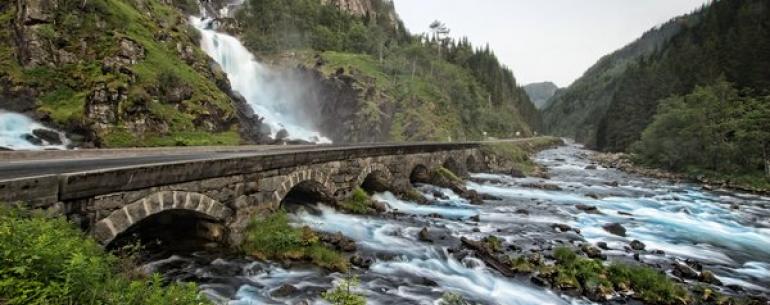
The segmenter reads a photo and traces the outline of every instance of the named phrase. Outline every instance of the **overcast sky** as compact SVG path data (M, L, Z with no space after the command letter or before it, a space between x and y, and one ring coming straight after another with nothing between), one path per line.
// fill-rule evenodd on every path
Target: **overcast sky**
M451 37L467 36L475 45L482 45L488 42L503 63L512 68L519 84L553 80L559 86L568 86L601 57L633 41L647 30L676 16L691 12L708 0L394 0L397 11L411 33L427 32L429 23L437 19L445 23L452 30Z

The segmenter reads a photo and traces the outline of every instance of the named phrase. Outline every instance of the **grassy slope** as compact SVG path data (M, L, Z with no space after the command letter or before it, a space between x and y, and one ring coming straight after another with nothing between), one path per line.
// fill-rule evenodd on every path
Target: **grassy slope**
M16 60L13 47L6 43L0 44L0 77L5 76L15 85L35 88L38 93L37 111L51 118L52 123L61 126L87 126L88 122L84 115L86 98L97 83L104 83L110 88L125 88L129 100L119 105L121 113L138 102L147 102L152 118L168 123L169 133L132 134L120 123L100 136L104 146L152 146L175 145L237 144L240 140L235 128L219 134L211 134L200 129L194 122L197 117L215 114L223 119L232 118L235 114L229 99L214 83L185 62L176 51L176 42L189 42L194 30L185 25L185 18L175 9L156 0L91 0L84 12L68 1L61 2L55 18L56 25L42 25L39 32L46 42L64 46L61 48L74 54L80 54L80 40L87 43L87 56L80 57L77 63L26 68L21 66ZM132 84L124 74L102 74L101 69L101 59L117 53L119 37L126 37L141 44L146 50L146 58L131 67L137 81ZM164 103L158 95L159 76L169 75L192 88L192 98L177 104ZM0 38L8 42L13 40L9 25L15 14L15 6L9 6L0 16L0 22L5 26L0 31ZM154 36L162 32L171 35L169 42L161 42ZM195 47L196 59L205 63L205 55Z
M330 75L341 68L356 79L361 92L373 86L377 92L384 94L387 103L394 103L395 111L388 139L399 142L431 140L445 141L450 138L454 140L460 139L477 140L482 138L482 132L487 131L490 136L511 137L515 131L519 131L524 135L530 135L532 131L525 121L515 109L503 109L496 107L489 107L484 97L489 95L467 69L439 60L434 60L434 74L418 72L413 76L404 69L392 68L405 64L397 61L399 57L387 58L381 63L372 55L330 51L320 53L326 64L320 68L323 74ZM382 101L364 100L357 116L360 124L364 126L375 126L388 115L380 110ZM451 95L451 88L468 88L476 94L460 101ZM296 55L303 64L311 67L315 62L312 51L296 51ZM474 111L474 118L463 118L463 111ZM459 103L476 104L471 107Z

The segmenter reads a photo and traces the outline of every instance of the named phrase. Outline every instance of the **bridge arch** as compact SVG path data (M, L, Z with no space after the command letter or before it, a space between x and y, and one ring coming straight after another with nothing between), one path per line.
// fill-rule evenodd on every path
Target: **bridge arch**
M207 222L224 224L233 213L231 209L223 204L203 194L183 191L161 191L134 202L114 211L109 215L95 224L93 231L94 238L105 246L109 246L116 238L121 237L132 230L147 224L148 221L153 220L158 216L177 216L181 218L203 220Z
M468 170L466 165L457 161L454 157L450 156L443 162L442 167L443 167L448 170L460 177L463 177L468 176Z
M391 186L393 178L393 174L387 166L379 163L375 163L367 167L361 172L356 180L355 187L359 186L368 192L383 192L391 190Z
M418 183L429 183L430 179L431 171L429 167L423 164L419 164L414 165L411 170L409 176L409 182L413 184Z

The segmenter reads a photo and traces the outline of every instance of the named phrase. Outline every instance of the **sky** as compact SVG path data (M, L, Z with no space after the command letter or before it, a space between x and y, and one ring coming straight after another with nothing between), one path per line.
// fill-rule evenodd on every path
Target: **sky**
M467 36L474 45L481 46L488 43L503 63L513 70L519 85L543 81L552 81L561 87L566 87L579 77L601 57L628 44L650 29L676 16L688 13L704 4L708 0L394 0L396 9L409 31L416 34L430 31L427 26L434 20L441 20L452 30L450 36L457 38Z

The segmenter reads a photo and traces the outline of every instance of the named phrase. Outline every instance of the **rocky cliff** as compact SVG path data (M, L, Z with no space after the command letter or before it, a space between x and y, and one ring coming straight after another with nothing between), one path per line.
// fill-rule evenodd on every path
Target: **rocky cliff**
M542 82L540 83L534 83L526 85L523 88L526 92L535 106L539 109L544 108L547 104L549 99L554 96L559 88L552 82Z
M231 144L260 140L258 123L250 109L237 95L232 93L226 76L197 46L197 31L188 25L187 18L167 1L149 0L20 0L0 4L0 94L0 108L24 113L48 125L65 130L79 145L106 147L121 146ZM247 124L238 124L242 117Z

